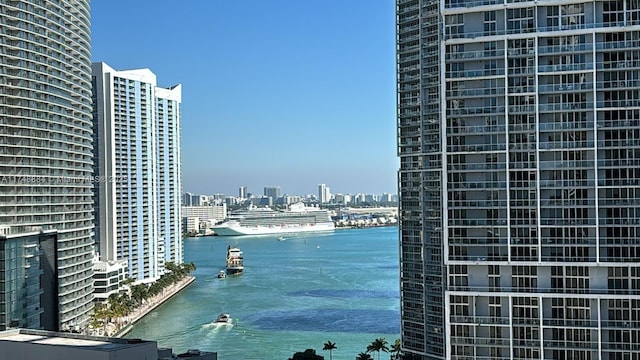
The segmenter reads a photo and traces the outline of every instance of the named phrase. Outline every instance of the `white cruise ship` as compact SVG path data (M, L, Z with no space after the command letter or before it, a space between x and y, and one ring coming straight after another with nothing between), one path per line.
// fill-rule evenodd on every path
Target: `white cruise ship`
M328 211L317 208L307 207L301 203L291 205L289 209L284 211L276 211L269 208L252 208L243 211L230 214L226 222L211 227L215 234L221 236L260 235L283 234L333 231L335 227Z

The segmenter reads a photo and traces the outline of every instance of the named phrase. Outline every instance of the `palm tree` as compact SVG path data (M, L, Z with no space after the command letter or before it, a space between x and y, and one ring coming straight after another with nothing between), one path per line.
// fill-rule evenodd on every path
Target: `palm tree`
M373 360L373 358L367 353L361 352L356 356L356 360Z
M387 352L390 350L387 346L387 341L383 338L376 338L371 344L367 346L367 352L373 352L373 351L377 352L377 356L378 360L379 360L380 355L380 351Z
M392 359L397 360L401 358L402 354L401 343L400 339L396 339L393 345L391 345L391 349Z
M332 350L337 348L335 343L334 343L330 341L326 341L328 342L324 343L324 346L322 350L327 351L327 349L330 353L330 360L332 360Z

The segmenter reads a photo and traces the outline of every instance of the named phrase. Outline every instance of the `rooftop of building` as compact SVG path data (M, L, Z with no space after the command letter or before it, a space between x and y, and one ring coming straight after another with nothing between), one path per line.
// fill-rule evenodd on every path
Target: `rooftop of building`
M156 342L137 339L116 338L104 337L90 336L72 333L58 332L40 330L24 329L12 329L4 331L0 331L0 342L5 341L19 342L55 346L80 346L85 349L89 348L99 351L112 351L115 349L123 348L152 344L155 346Z

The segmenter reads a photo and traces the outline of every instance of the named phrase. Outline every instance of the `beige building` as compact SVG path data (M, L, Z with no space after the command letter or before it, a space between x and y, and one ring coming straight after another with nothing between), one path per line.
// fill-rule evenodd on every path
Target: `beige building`
M218 206L182 206L182 214L183 218L197 218L201 221L210 220L214 223L219 222L225 219L227 215L227 204L223 204Z

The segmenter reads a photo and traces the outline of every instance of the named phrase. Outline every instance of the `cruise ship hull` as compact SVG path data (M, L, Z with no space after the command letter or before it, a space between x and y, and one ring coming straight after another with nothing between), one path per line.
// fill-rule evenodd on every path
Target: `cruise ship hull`
M334 231L335 227L333 223L327 223L308 225L294 225L272 226L241 226L238 224L223 223L212 228L215 234L219 236L231 236L254 235L273 235L299 233L322 232Z

